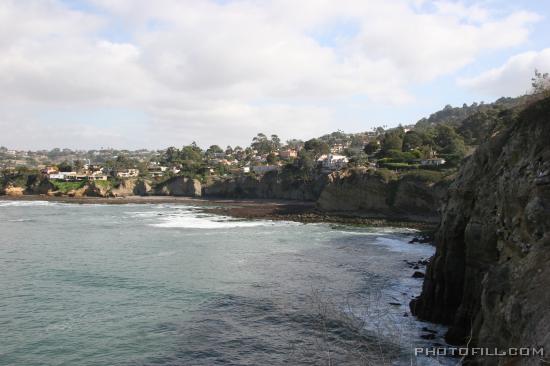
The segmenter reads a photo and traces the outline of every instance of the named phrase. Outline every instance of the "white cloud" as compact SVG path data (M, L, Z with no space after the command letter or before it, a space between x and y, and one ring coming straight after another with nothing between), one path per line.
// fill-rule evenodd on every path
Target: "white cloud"
M458 80L458 84L471 89L494 97L507 96L516 96L524 94L530 90L531 86L531 79L534 75L534 70L537 69L543 72L548 72L550 69L550 47L537 52L527 52L512 56L500 67L494 68L470 78L463 78Z
M6 110L17 104L39 112L44 106L118 107L145 111L158 146L165 146L163 139L183 139L182 143L195 139L200 142L243 143L260 130L277 132L285 137L295 136L303 131L311 136L319 134L319 126L339 128L334 116L334 102L356 96L365 96L374 101L392 106L414 101L409 87L455 72L477 58L482 53L519 45L527 41L530 25L540 19L536 14L520 11L497 17L488 9L478 5L468 6L460 2L404 0L391 1L367 0L237 1L222 4L210 1L142 0L90 0L95 10L86 12L68 8L56 0L18 2L14 0L0 2L0 109ZM144 131L128 131L144 135ZM143 135L135 140L146 140Z

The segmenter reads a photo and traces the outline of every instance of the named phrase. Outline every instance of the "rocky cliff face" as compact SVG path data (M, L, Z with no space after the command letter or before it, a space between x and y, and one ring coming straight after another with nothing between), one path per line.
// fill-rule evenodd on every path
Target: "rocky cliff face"
M477 150L462 168L456 180L450 187L443 209L441 223L436 236L437 250L428 268L421 296L411 302L411 311L423 319L448 324L447 340L452 343L496 348L544 346L550 354L550 242L550 98L533 104L516 116L510 112L508 126ZM540 365L538 358L515 359L489 357L467 360L472 364L497 365Z
M200 197L202 194L202 189L200 181L196 179L187 178L187 177L178 176L170 179L158 185L154 189L154 194L157 195L183 196L196 197Z
M327 183L318 200L318 207L325 211L361 213L373 217L385 217L428 220L437 220L440 201L446 191L447 183L443 182L436 184L428 180L413 176L404 176L399 178L387 172L363 169L351 169L330 174Z
M313 201L318 198L324 184L324 180L320 178L311 182L297 181L290 181L285 179L277 172L271 172L259 177L249 175L234 178L213 180L204 185L204 195L207 196L229 198L252 198L283 199L309 201Z

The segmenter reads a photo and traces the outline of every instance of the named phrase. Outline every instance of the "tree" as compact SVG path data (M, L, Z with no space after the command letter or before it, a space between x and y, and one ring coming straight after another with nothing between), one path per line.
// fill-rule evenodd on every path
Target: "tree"
M298 153L298 158L296 162L301 171L303 176L307 177L311 176L311 172L315 169L316 165L316 161L312 151L305 150L305 148Z
M550 77L548 73L542 73L536 69L535 70L535 76L531 79L532 81L532 93L535 94L542 94L545 96L550 96Z
M80 171L84 166L84 162L81 160L77 160L79 159L75 160L74 159L73 165L76 172Z
M220 146L216 145L212 145L206 150L206 154L208 155L212 155L218 153L222 153L224 152L222 148Z
M267 155L266 160L268 164L272 164L276 163L277 159L277 156L272 152Z
M324 154L328 154L330 152L330 148L326 142L314 138L309 140L304 143L304 149L312 153L314 158L318 158L320 156Z
M362 151L352 156L349 160L349 165L352 166L358 167L367 165L368 161L368 156Z
M280 139L277 134L272 134L271 137L271 145L273 150L279 150L281 146Z
M379 149L379 145L378 141L374 140L375 141L370 141L366 144L364 148L364 152L369 155L369 156L373 154Z
M174 163L179 157L179 152L177 148L173 147L168 147L165 153L165 159L167 163Z
M256 137L253 138L253 143L252 141L251 147L255 150L260 154L267 154L273 151L272 141L268 139L266 135L262 133L258 133Z
M191 145L183 146L180 152L180 159L184 161L201 162L202 160L202 150L193 142Z
M304 142L302 140L296 139L286 140L287 147L291 149L298 150L304 145Z
M390 150L402 150L403 143L402 130L398 129L394 129L385 133L382 143L382 152L386 152Z
M402 151L410 151L410 150L418 148L423 145L423 138L418 132L414 131L408 131L403 138Z
M63 163L58 164L58 168L60 172L71 172L72 170L72 166L66 161L61 162Z

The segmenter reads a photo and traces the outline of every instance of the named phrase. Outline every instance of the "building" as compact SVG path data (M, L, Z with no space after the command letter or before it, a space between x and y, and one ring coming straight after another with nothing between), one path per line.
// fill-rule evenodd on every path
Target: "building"
M48 175L58 173L58 171L57 167L51 166L46 166L45 168L41 170L41 173L45 175Z
M446 160L441 158L432 158L428 159L422 159L420 162L421 166L439 166L445 164Z
M86 177L89 180L99 181L97 180L106 181L108 178L108 176L106 175L101 171L96 171L89 174L87 174Z
M137 169L126 169L124 170L118 171L116 172L116 176L120 178L130 178L139 176L139 170Z
M296 158L298 155L297 151L293 149L289 149L281 151L279 153L280 158L285 159L287 159Z
M317 160L321 165L323 171L334 171L342 169L347 166L348 162L349 162L347 156L332 154L323 155Z
M56 172L54 173L48 174L48 179L55 180L76 180L77 174L76 172Z

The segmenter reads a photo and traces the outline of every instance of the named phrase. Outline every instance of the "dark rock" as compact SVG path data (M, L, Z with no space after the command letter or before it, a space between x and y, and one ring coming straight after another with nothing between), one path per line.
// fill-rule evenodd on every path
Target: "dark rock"
M440 226L436 234L437 251L428 266L421 296L410 303L411 312L422 319L450 325L445 339L452 344L468 344L473 347L496 347L503 349L535 345L550 349L550 265L550 186L546 182L546 173L550 168L550 97L527 105L523 111L512 110L500 113L502 127L492 133L493 138L480 146L461 168L456 179L450 186L443 206ZM505 358L486 357L474 361L484 365L503 365L510 361ZM538 365L538 359L525 358L523 365Z
M424 278L425 276L425 274L424 273L419 271L415 271L412 276L414 278Z

